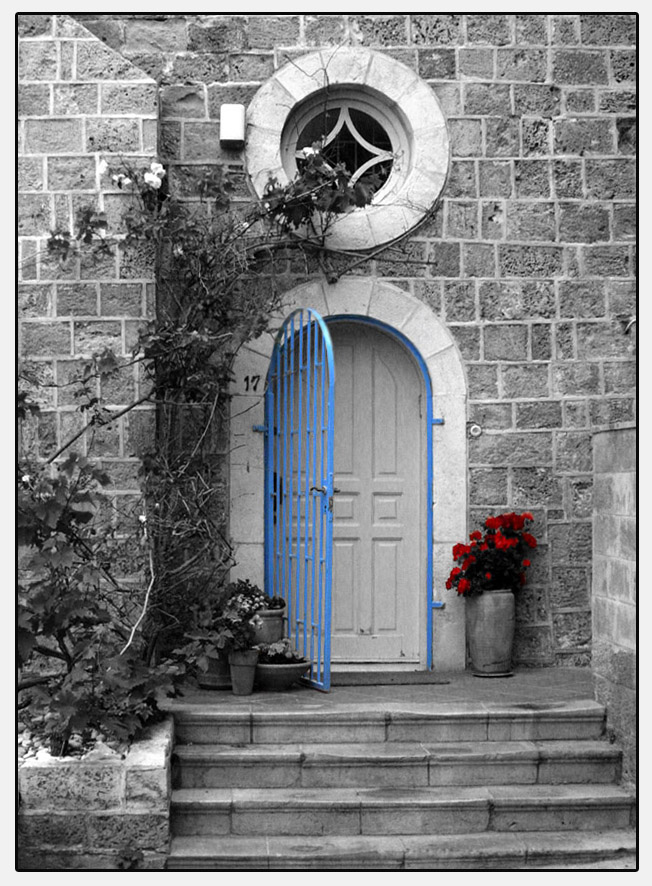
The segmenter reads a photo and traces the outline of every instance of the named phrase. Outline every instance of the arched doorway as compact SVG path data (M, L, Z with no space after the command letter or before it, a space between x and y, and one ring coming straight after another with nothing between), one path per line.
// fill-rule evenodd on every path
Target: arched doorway
M346 320L365 321L397 339L420 370L427 388L424 404L427 461L426 476L422 478L421 492L426 524L424 548L419 560L433 582L423 593L419 632L425 643L427 659L435 670L463 670L465 666L465 635L463 602L445 590L445 581L452 565L451 546L467 535L467 386L462 358L447 327L428 306L400 287L373 278L349 277L332 284L319 280L300 285L286 294L283 313L278 319L278 327L294 309L309 307L326 319L327 325ZM232 575L249 578L263 586L265 573L264 484L264 387L275 339L274 333L267 333L241 349L235 365L231 416L230 453L230 525L237 563Z

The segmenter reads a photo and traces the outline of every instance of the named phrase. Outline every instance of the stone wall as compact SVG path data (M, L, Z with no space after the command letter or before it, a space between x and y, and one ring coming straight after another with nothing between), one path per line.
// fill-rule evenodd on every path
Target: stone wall
M637 665L636 634L637 580L636 576L637 484L636 427L621 427L596 433L594 437L593 582L593 670L596 699L607 706L607 729L623 748L623 779L633 784L636 780L636 683Z
M635 309L636 85L637 20L635 15L543 14L234 15L86 13L74 17L99 38L94 52L106 51L112 66L126 59L157 82L160 102L160 152L177 192L192 198L201 177L217 163L230 166L240 200L250 200L241 155L219 147L219 115L222 102L248 102L278 67L316 48L363 46L392 55L413 68L434 90L446 115L451 143L451 170L436 214L405 243L353 271L389 280L428 304L450 329L465 360L469 392L469 420L481 425L482 435L468 440L471 527L490 513L516 509L532 510L540 547L518 610L517 662L530 666L588 665L591 651L592 433L598 426L635 418L634 335L624 330ZM47 302L58 283L36 277L30 286L29 325L46 324L49 338L41 346L43 372L51 371L51 350L67 351L71 324L90 320L67 319L65 330L52 322L59 316ZM320 274L317 268L289 260L284 270L288 289ZM29 88L34 101L43 84L31 74ZM25 16L37 31L48 16ZM42 35L23 33L32 51ZM39 176L29 190L43 197ZM72 125L68 118L56 121L60 129ZM115 461L132 450L116 449ZM39 77L52 77L46 64Z
M155 311L154 266L152 256L115 242L106 250L72 254L64 261L46 248L50 231L77 232L76 213L86 208L105 213L110 236L123 232L119 224L126 198L102 171L101 161L118 162L121 156L145 164L157 154L158 86L149 76L104 44L80 24L66 15L19 15L18 20L18 238L19 260L18 314L22 385L40 405L40 416L27 422L21 443L25 454L41 459L50 458L87 422L71 383L92 355L110 347L119 359L129 362L140 324ZM108 425L97 425L75 443L75 451L100 458L113 479L114 504L124 512L130 499L138 493L138 453L151 438L154 414L151 407L143 406ZM92 390L109 410L116 412L141 397L144 392L136 365L104 380Z
M19 811L17 827L18 847L16 869L20 871L129 870L163 870L169 850L170 759L173 739L173 725L170 717L165 722L149 728L141 739L133 745L124 758L114 752L96 749L83 758L53 758L48 755L22 761L18 773Z

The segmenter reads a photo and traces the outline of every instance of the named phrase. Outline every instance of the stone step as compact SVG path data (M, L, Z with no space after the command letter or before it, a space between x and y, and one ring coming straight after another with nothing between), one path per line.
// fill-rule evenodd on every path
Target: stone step
M475 833L459 835L389 836L263 837L213 836L175 837L172 841L168 870L411 870L492 870L579 869L631 869L636 850L636 835L632 829L591 832L545 832L513 833L507 832Z
M621 754L618 748L603 741L494 742L483 741L433 744L391 742L377 743L263 745L232 746L224 745L177 745L175 752L175 788L313 787L415 787L453 785L473 785L611 783L619 779Z
M225 835L256 836L286 835L291 836L413 835L477 833L487 831L584 831L629 828L636 804L631 793L616 785L498 785L493 786L458 787L383 788L309 788L245 789L211 788L177 789L172 792L172 831L175 836Z
M519 703L465 703L415 704L388 703L382 706L346 705L313 706L305 708L272 709L253 704L238 707L225 703L208 706L175 702L174 709L176 743L201 744L229 744L346 743L414 742L588 740L600 738L604 732L605 716L604 707L596 702L575 700L547 704Z

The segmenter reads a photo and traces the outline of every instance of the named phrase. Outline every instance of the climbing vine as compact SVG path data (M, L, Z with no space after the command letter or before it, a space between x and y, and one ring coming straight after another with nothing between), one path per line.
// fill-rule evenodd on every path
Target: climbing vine
M99 256L132 246L149 248L157 258L157 316L144 326L128 359L104 349L85 363L73 383L82 425L46 461L23 458L18 463L19 540L25 553L19 604L20 705L33 728L47 736L54 752L65 753L72 733L100 727L106 734L128 739L156 714L161 695L172 693L186 666L177 653L198 611L223 588L234 561L228 535L226 500L227 413L233 362L242 345L263 333L282 306L283 270L296 251L320 265L332 280L326 245L328 232L339 214L371 202L374 180L353 184L345 166L325 163L316 144L293 181L284 186L270 179L262 202L235 203L228 171L219 167L199 184L199 201L185 201L171 194L166 167L156 161L141 170L125 163L101 171L129 198L122 230L110 233L105 214L93 207L79 209L75 231L53 230L47 251L64 264L84 251ZM74 448L87 435L91 453L93 436L122 417L150 404L155 409L156 431L141 456L141 503L118 515L109 492L112 478L91 458L82 458ZM97 392L96 384L138 365L141 397L119 409L110 409ZM26 423L39 409L23 388L19 395L19 423ZM26 369L22 380L32 384Z

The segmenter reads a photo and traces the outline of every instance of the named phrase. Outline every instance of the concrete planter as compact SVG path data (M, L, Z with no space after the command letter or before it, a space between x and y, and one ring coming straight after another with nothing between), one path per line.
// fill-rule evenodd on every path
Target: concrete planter
M473 673L478 676L505 676L511 674L515 619L515 604L513 592L501 589L487 592L465 600L465 612L467 636L467 645Z
M269 644L277 642L283 638L284 632L284 628L283 621L285 613L285 607L281 609L265 609L259 610L255 613L262 621L262 625L255 629L253 644Z
M292 662L278 664L258 664L256 668L255 685L256 689L271 691L287 691L310 667L310 661Z
M20 804L17 827L17 871L61 870L164 870L169 851L170 759L173 740L173 720L169 719L149 728L141 739L133 744L125 756L97 749L82 758L56 758L47 756L22 762L18 772L19 800Z

